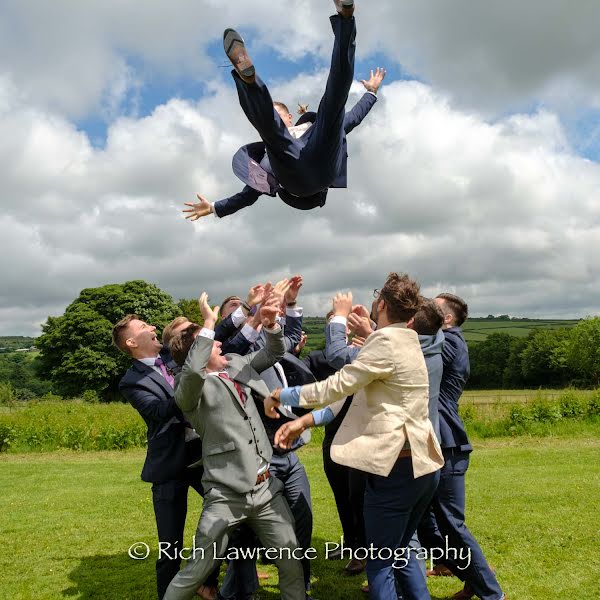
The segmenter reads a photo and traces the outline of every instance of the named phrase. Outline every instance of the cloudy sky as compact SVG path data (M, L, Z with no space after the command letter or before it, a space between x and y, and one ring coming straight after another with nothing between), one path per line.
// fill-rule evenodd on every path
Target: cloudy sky
M0 0L0 168L1 192L0 335L36 335L48 315L59 315L83 288L138 278L154 283L178 299L207 290L215 303L229 293L243 293L251 284L297 273L304 275L303 301L307 314L325 314L333 292L348 288L365 304L389 271L406 271L420 280L427 295L451 290L468 300L473 315L501 314L566 318L600 313L600 79L600 4L595 0L506 0L502 2L365 0L357 5L357 66L349 106L358 100L369 68L384 66L389 70L377 103L364 123L349 136L349 189L331 191L325 208L301 213L266 195L252 207L227 218L186 222L179 211L198 191L213 201L242 189L231 171L231 156L240 145L259 139L240 110L221 44L222 29L231 25L242 31L258 70L276 98L295 108L299 102L317 106L326 78L332 36L328 19L333 4L326 0L229 0L158 1L106 0L35 2Z

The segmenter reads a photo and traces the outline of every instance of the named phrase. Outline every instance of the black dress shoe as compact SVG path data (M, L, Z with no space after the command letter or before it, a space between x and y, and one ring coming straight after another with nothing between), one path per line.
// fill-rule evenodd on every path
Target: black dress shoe
M244 41L238 32L233 29L229 28L224 31L223 38L224 50L240 78L247 83L254 83L255 79L255 69L245 47Z

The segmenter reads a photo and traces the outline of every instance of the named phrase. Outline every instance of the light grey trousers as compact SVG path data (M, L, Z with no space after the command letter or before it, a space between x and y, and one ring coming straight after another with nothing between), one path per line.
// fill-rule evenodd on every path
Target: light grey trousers
M188 560L186 565L172 580L162 600L190 600L195 597L197 588L204 582L216 564L216 556L221 557L225 556L231 532L242 522L246 522L256 533L264 547L278 550L278 557L275 561L279 572L279 586L282 600L305 600L305 591L301 561L288 555L298 547L292 514L286 501L282 494L284 484L273 476L243 495L226 488L212 488L205 494L203 507L195 537L195 555Z

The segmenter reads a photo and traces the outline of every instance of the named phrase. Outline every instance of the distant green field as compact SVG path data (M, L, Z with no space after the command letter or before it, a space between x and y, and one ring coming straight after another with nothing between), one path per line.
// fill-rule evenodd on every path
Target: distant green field
M531 319L507 320L480 318L467 319L462 328L467 342L475 342L484 341L491 333L505 333L517 337L527 337L531 331L538 329L544 329L569 328L575 326L580 320L539 320ZM325 317L304 317L303 329L308 333L308 341L304 351L324 348L324 337Z
M503 333L518 337L527 337L532 330L543 329L571 328L577 324L580 320L520 320L504 321L496 319L483 319L473 318L466 321L462 328L467 342L475 342L484 341L491 333Z

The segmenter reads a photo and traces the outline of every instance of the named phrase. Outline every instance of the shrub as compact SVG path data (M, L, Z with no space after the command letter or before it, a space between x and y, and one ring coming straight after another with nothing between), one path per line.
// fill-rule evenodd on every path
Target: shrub
M582 397L572 390L570 390L558 397L558 405L560 413L564 418L582 418L586 412L586 404Z
M36 398L36 394L32 390L24 388L18 388L14 390L15 396L17 400L23 402L30 401Z
M600 388L593 393L589 399L587 409L587 414L590 416L600 416Z
M477 415L476 410L473 404L464 405L460 406L460 415L462 419L465 423L474 421Z
M527 405L521 404L514 404L509 409L509 420L510 424L514 426L518 426L526 424L531 418Z
M89 389L84 391L81 397L84 402L93 403L97 403L99 402L99 398L97 392L94 390Z
M9 383L0 382L0 406L13 406L15 401L15 394L11 384Z
M10 446L12 442L14 436L14 432L12 427L6 424L0 423L0 452L7 450Z
M536 399L531 405L530 412L532 421L553 423L561 419L562 415L557 404L547 401Z

